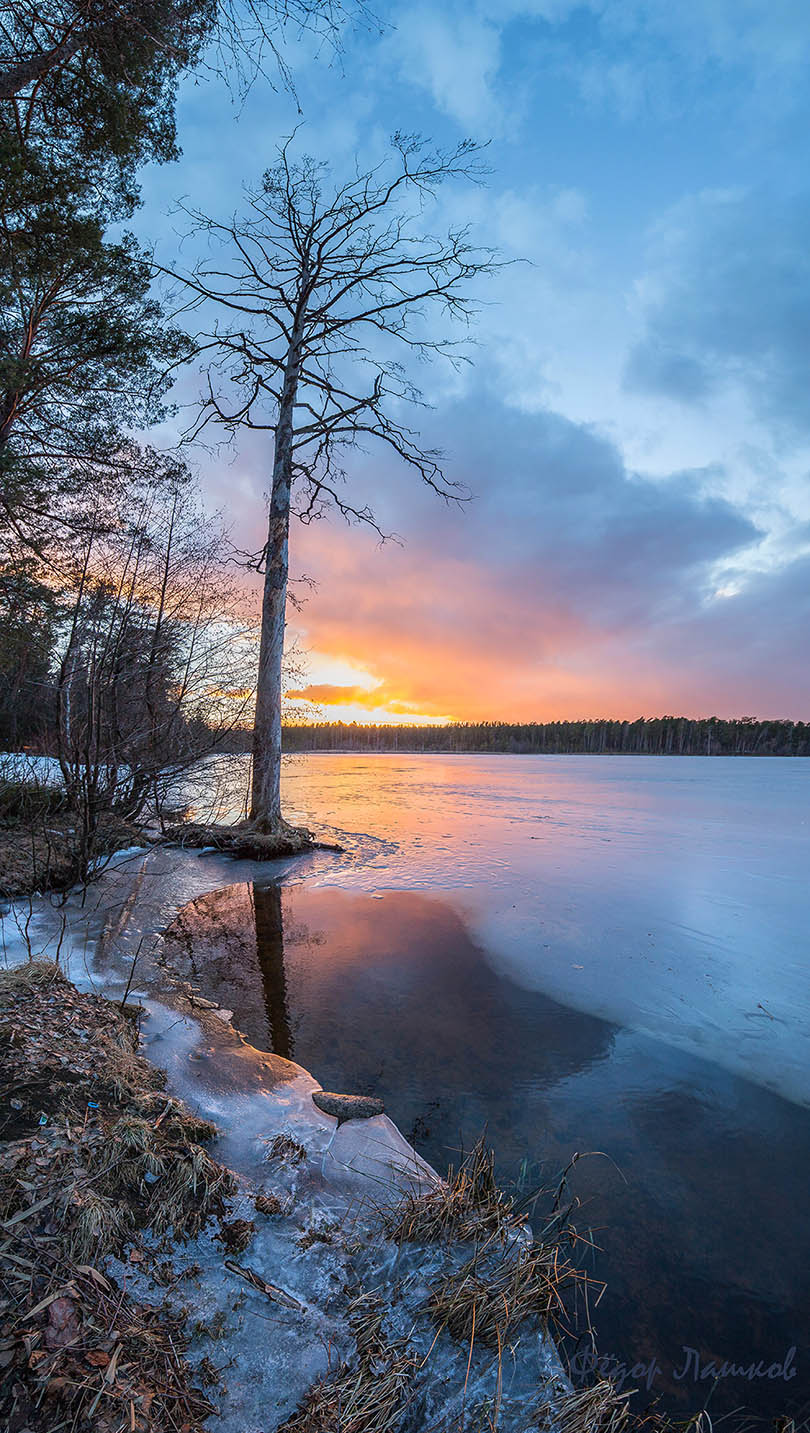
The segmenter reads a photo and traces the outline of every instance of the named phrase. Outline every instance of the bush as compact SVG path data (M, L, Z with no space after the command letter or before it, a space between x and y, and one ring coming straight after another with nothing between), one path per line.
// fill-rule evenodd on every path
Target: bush
M48 818L65 811L67 803L64 791L58 787L42 785L38 781L0 777L0 826L12 827Z

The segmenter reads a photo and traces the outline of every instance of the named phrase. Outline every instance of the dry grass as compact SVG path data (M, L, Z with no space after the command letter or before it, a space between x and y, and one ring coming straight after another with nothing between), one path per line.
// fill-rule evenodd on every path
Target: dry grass
M4 1223L0 1265L0 1371L0 1426L96 1433L155 1433L159 1430L198 1430L212 1409L183 1360L183 1331L165 1309L140 1307L98 1267L114 1252L146 1267L151 1257L138 1232L192 1234L223 1207L223 1196L234 1188L233 1176L216 1163L197 1141L214 1133L213 1127L161 1093L162 1077L136 1053L137 1031L134 1020L108 1001L78 993L53 965L33 963L0 975L0 1043L4 1085L0 1137L0 1222Z
M277 1161L290 1166L298 1165L307 1159L307 1151L303 1144L287 1133L279 1133L268 1142L264 1159L269 1162Z
M212 1216L223 1214L225 1196L236 1192L236 1182L231 1172L213 1160L201 1146L191 1145L177 1148L168 1173L154 1192L148 1208L148 1219L155 1233L159 1235L171 1229L176 1240L194 1237Z
M494 1173L494 1153L485 1147L483 1135L456 1171L450 1168L446 1181L422 1194L407 1195L384 1219L385 1234L398 1243L409 1242L427 1244L443 1241L477 1241L495 1238L503 1240L526 1224L526 1215L517 1210L513 1199L498 1188Z
M563 1294L582 1277L552 1244L535 1244L527 1247L515 1246L500 1258L482 1258L479 1250L470 1261L435 1284L425 1305L425 1310L439 1329L445 1329L454 1337L472 1345L477 1339L485 1345L500 1349L526 1318L538 1318L546 1324L559 1322L564 1312Z
M4 1311L0 1328L0 1362L5 1376L0 1382L0 1427L27 1428L45 1433L74 1429L79 1433L156 1433L184 1428L189 1433L202 1433L203 1424L213 1410L206 1396L193 1385L193 1374L183 1358L186 1343L180 1324L163 1310L137 1305L115 1283L90 1266L80 1266L60 1254L58 1242L25 1224L8 1239L3 1282L17 1300Z
M67 802L62 786L50 786L35 780L28 781L0 775L0 826L14 828L22 823L51 818L65 810Z
M713 1433L715 1426L710 1415L705 1409L685 1418L675 1418L654 1408L636 1412L631 1405L636 1389L618 1389L611 1378L602 1378L591 1387L571 1390L560 1389L547 1393L538 1409L536 1426L539 1433ZM738 1409L741 1420L733 1425L741 1433L765 1426L761 1420ZM768 1427L774 1429L774 1433L798 1433L791 1418L776 1418L768 1421ZM727 1419L723 1417L718 1425L725 1427Z
M280 1200L273 1194L264 1194L257 1195L254 1199L254 1206L257 1212L266 1216L271 1217L279 1215L283 1212Z
M344 1364L339 1370L314 1384L295 1413L278 1428L277 1433L395 1433L401 1422L418 1360L404 1341L388 1341L382 1326L382 1315L379 1303L368 1295L355 1301L349 1319L357 1342L357 1360L350 1365Z
M65 807L55 811L33 810L25 812L10 822L0 821L0 897L16 900L44 891L64 891L81 880L84 869L77 843L75 818ZM94 856L107 855L122 848L144 843L140 829L111 815L101 820L94 841Z
M634 1390L618 1391L611 1379L601 1379L590 1388L574 1390L544 1401L538 1411L538 1427L542 1433L580 1433L629 1433L633 1425L628 1403Z
M256 1226L252 1221L244 1219L237 1219L230 1221L220 1220L220 1227L219 1236L225 1248L232 1253L241 1253L249 1246L255 1233Z
M134 1221L129 1209L97 1191L89 1182L74 1188L65 1211L67 1228L66 1233L66 1247L72 1260L79 1263L101 1260L109 1253L121 1247L133 1227Z
M48 1162L69 1245L80 1257L100 1257L118 1247L125 1233L134 1227L151 1228L158 1237L171 1228L178 1239L195 1235L209 1218L222 1213L224 1197L235 1190L233 1176L210 1157L200 1143L215 1136L216 1128L161 1092L166 1078L137 1053L138 1031L132 1016L106 1000L78 993L54 965L34 961L15 970L0 972L0 1034L6 1095L17 1094L0 1134L17 1141L35 1135L42 1148L39 1158Z
M35 960L15 967L0 969L0 1010L14 1001L21 995L56 984L65 987L68 983L58 966L47 960Z

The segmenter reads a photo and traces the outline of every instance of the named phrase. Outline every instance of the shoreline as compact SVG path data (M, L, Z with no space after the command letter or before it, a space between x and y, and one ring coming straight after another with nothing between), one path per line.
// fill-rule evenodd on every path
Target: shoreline
M103 874L83 908L74 892L61 911L36 911L30 941L53 935L58 917L63 965L79 986L119 1000L124 993L139 1011L140 1055L165 1074L165 1095L220 1130L209 1152L237 1185L225 1201L225 1224L236 1225L249 1240L226 1265L220 1233L205 1228L185 1246L162 1247L148 1235L103 1261L101 1274L145 1307L161 1302L169 1321L182 1317L189 1377L209 1378L208 1364L239 1363L203 1392L219 1410L206 1416L204 1427L223 1433L270 1433L270 1429L306 1430L317 1425L300 1412L335 1379L364 1370L358 1308L371 1298L382 1311L374 1363L408 1370L409 1396L449 1427L467 1408L492 1402L504 1380L503 1360L485 1341L473 1348L426 1318L422 1308L433 1284L455 1279L465 1249L451 1241L416 1245L391 1243L380 1222L386 1209L446 1187L385 1115L341 1123L315 1106L311 1096L322 1087L303 1067L252 1047L214 1003L182 983L153 991L149 970L171 902L169 888L183 853L160 847L119 853ZM528 1428L539 1396L568 1386L554 1344L534 1318L529 1319L508 1359L509 1400L497 1425L503 1430ZM200 886L220 885L226 860L231 881L247 863L212 855L196 869ZM508 1232L497 1259L521 1257L527 1234ZM155 1270L168 1259L173 1271L171 1298L155 1282ZM256 1198L284 1211L280 1217L256 1218ZM263 1290L261 1281L290 1298L288 1306ZM272 1333L270 1342L254 1340L256 1328ZM155 941L155 951L145 956L145 938ZM98 1001L98 994L78 995L80 1001Z
M159 962L160 937L181 905L219 887L268 876L282 880L297 871L306 883L340 868L325 851L277 863L272 869L212 852L202 853L161 846L119 852L82 900L76 891L61 910L45 900L37 905L30 934L32 941L52 941L81 986L120 997L129 986L129 997L150 1011L143 1023L144 1053L168 1072L170 1091L223 1130L214 1153L249 1187L251 1180L263 1190L267 1181L266 1141L284 1133L295 1139L294 1119L310 1098L318 1083L301 1068L252 1047L205 993L177 980L172 991L151 986L151 961ZM329 1204L335 1184L325 1196L318 1163L326 1158L330 1173L339 1174L326 1150L331 1124L324 1118L325 1128L312 1144L312 1157L289 1172L306 1204L307 1218L287 1240L283 1258L305 1281L292 1287L292 1297L311 1305L310 1279L318 1282L326 1298L335 1297L333 1274L345 1285L359 1266L368 1271L374 1288L410 1278L422 1291L413 1304L392 1308L394 1342L421 1318L431 1283L442 1274L433 1248L421 1248L416 1259L372 1235L360 1251L345 1249L329 1225L337 1222ZM554 1348L522 1345L509 1371L510 1389L517 1384L522 1406L516 1409L514 1423L503 1417L498 1429L566 1433L566 1420L538 1422L526 1418L527 1401L537 1397L539 1373L573 1418L572 1399L594 1395L605 1379L587 1389L566 1390ZM231 1344L201 1334L209 1354L254 1359L242 1346L251 1329L265 1333L277 1314L267 1310L266 1296L232 1270L226 1271L228 1311L245 1317ZM183 1282L194 1311L192 1323L212 1327L211 1288L223 1293L223 1250L209 1237L188 1256L205 1271L199 1289ZM446 1396L454 1379L462 1384L471 1338L441 1341L438 1381ZM275 1433L275 1429L226 1408L222 1420L205 1424L226 1433ZM632 1415L622 1433L638 1428L672 1433L677 1425L662 1415ZM491 1355L483 1348L470 1365L482 1388L493 1372ZM352 1229L362 1226L356 1189L343 1182L344 1213L350 1206ZM353 1332L343 1323L344 1344L335 1335L334 1348L352 1364ZM379 1204L379 1169L362 1178L373 1204ZM292 1424L286 1433L324 1433L320 1424ZM234 1256L242 1268L261 1268L248 1254ZM462 1249L451 1250L456 1272L463 1267ZM250 1214L245 1204L231 1211L237 1222ZM534 1382L529 1379L523 1356L533 1359ZM118 1272L133 1280L132 1269L124 1263ZM254 1376L261 1379L267 1372L264 1362ZM264 1258L265 1240L260 1236L260 1258ZM331 1149L340 1149L341 1131ZM700 1423L687 1425L699 1433Z

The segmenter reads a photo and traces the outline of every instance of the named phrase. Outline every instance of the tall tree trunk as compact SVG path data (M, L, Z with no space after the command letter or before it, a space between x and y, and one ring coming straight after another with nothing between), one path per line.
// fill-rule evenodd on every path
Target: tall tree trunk
M49 50L44 50L12 65L0 73L0 100L11 99L22 90L40 79L51 70L68 62L86 41L90 31L86 29L67 33L63 39Z
M253 759L250 822L259 831L269 833L276 831L282 826L280 787L281 755L281 677L288 578L288 543L290 500L290 484L278 471L281 465L277 454L274 469L262 610L261 634L253 744Z
M265 551L265 573L253 743L253 757L250 823L258 832L272 834L283 827L280 797L282 669L288 577L288 555L292 465L293 419L300 372L300 346L304 315L302 311L294 326L286 367L275 437L275 448L267 543Z

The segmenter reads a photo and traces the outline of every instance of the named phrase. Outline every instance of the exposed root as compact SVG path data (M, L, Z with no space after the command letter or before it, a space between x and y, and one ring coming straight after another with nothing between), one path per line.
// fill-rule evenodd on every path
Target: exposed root
M260 861L285 858L314 850L327 850L339 853L344 849L338 845L317 840L308 830L283 824L278 831L266 832L247 824L231 826L182 823L168 828L165 833L166 840L192 849L211 848L239 859L248 859Z

